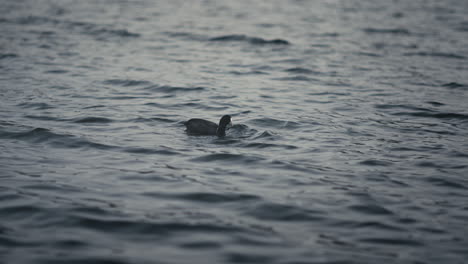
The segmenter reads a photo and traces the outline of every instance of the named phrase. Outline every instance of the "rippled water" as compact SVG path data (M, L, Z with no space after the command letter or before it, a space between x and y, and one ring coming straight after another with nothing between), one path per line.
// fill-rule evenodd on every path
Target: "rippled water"
M468 4L465 0L369 1L101 1L3 0L0 9L0 263L465 263L468 258L468 106ZM232 114L234 125L225 138L186 135L183 122L191 118L205 118L216 122L223 114Z

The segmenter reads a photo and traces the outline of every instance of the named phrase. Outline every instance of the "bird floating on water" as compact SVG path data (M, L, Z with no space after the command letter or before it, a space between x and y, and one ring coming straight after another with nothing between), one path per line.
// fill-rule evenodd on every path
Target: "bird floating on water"
M188 120L185 124L186 128L186 133L194 135L215 135L221 137L226 135L226 129L232 128L232 121L230 115L225 115L220 118L219 124L206 120L202 119L196 119L198 118Z

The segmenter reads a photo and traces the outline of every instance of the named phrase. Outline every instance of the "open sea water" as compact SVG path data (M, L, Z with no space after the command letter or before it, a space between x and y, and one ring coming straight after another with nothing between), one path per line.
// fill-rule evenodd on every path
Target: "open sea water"
M126 263L336 263L468 263L468 0L367 1L363 0L300 1L231 1L1 0L0 9L0 263ZM217 122L224 114L231 114L234 125L225 137L186 135L183 122L191 118L202 118Z

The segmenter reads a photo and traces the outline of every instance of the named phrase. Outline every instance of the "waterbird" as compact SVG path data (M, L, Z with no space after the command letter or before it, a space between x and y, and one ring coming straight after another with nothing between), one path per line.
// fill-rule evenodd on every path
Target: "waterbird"
M226 129L232 128L232 121L230 115L225 115L220 118L219 125L213 122L207 120L194 118L195 119L191 119L184 123L186 127L186 133L194 135L215 135L219 137L222 137L226 135Z

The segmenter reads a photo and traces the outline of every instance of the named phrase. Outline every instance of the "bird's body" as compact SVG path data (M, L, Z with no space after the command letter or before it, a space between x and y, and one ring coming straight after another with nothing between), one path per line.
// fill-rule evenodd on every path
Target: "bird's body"
M188 134L199 135L210 135L225 136L225 131L231 123L231 118L229 115L225 115L220 119L219 125L213 122L207 120L195 118L189 120L185 122L186 130Z
M213 122L201 119L198 119L194 118L196 119L191 119L186 122L185 125L187 127L187 131L191 134L208 135L216 135L216 132L218 128L217 124Z

